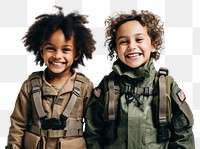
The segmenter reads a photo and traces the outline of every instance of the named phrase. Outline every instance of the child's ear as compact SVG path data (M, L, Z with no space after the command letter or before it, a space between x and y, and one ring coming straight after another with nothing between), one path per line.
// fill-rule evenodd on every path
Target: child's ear
M156 48L153 46L152 45L151 52L156 52Z
M156 52L157 51L156 48L158 43L157 42L153 42L152 45L151 52Z

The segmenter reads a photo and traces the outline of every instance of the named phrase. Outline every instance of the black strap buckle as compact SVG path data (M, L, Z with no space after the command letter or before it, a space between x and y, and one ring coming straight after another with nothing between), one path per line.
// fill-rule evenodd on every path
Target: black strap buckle
M127 92L125 95L126 101L128 104L132 102L132 101L135 102L136 106L138 106L138 107L143 104L141 100L139 99L139 95L134 94L131 92Z
M162 75L167 76L169 72L167 68L161 67L158 72L158 76Z
M127 103L131 103L134 99L133 93L131 92L127 92L125 95L126 101Z
M144 87L144 91L143 94L144 96L148 96L149 94L149 87Z
M51 129L56 130L61 130L65 128L66 126L66 120L62 120L54 118L52 118L48 119L42 120L41 124L41 128L45 130Z

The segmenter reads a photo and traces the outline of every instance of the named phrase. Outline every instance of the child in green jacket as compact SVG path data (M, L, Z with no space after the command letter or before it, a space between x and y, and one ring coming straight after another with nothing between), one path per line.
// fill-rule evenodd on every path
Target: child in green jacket
M93 92L93 96L87 109L86 120L85 136L88 149L160 149L177 149L179 148L194 149L194 138L192 129L193 123L193 115L186 101L186 98L183 92L171 76L168 76L168 70L163 68L158 71L157 72L154 66L154 60L158 60L162 49L163 41L163 32L164 34L163 24L158 16L148 11L142 11L138 12L134 10L129 14L123 13L110 17L106 21L107 25L106 32L106 42L108 46L109 55L111 59L116 55L116 60L113 65L111 74L105 76Z

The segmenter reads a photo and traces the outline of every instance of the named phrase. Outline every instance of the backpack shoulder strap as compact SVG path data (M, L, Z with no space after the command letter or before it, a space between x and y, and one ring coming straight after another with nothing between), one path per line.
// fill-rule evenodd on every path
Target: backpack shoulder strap
M109 75L108 87L109 91L109 96L108 111L108 117L109 121L114 121L116 116L115 113L115 108L114 104L115 106L114 100L115 102L114 97L115 92L114 87L115 73L113 72L112 71Z
M33 98L32 99L38 115L41 120L42 118L46 117L46 113L45 113L42 105L41 92L42 81L41 78L42 71L40 72L36 72L32 73L29 77L30 83L31 81L32 90L32 94Z
M168 76L168 69L161 67L158 72L158 74L155 81L157 81L158 85L158 121L158 129L157 141L160 142L166 141L169 140L170 136L170 127L169 127L171 120L171 104L170 91L170 87L172 79L172 77L170 76Z
M166 68L162 67L161 67L158 72L158 77L159 77L158 79L159 83L158 81L159 85L158 83L159 89L159 121L160 125L168 123L167 122L167 117L166 112L167 114L167 108L166 93L167 93L166 90L167 92L166 85L166 80L165 78L168 74L168 70Z
M76 79L75 80L74 85L71 96L70 97L69 101L62 114L64 117L68 118L74 107L77 100L77 98L81 96L82 89L87 88L86 86L88 85L88 79L81 73L77 73ZM85 87L82 86L86 85L85 86Z
M118 105L118 99L117 99L119 95L119 94L116 93L116 90L120 90L119 84L118 86L115 81L116 79L115 73L112 71L108 76L108 101L109 99L108 104L107 114L108 116L108 121L115 121L116 119L116 114L117 108L116 108Z

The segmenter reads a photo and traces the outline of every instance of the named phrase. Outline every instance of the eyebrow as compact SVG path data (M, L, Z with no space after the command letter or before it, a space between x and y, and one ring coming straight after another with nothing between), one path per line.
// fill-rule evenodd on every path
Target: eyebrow
M46 45L57 46L49 42L47 42L43 45L46 46ZM73 47L73 45L69 45L68 44L61 46L63 47L67 47L68 46Z
M49 42L45 42L44 46L45 45L50 45L54 46L55 45Z
M132 36L137 36L141 35L146 36L146 34L142 33L138 33ZM117 38L117 41L122 38L127 38L127 36L119 36L121 37Z

